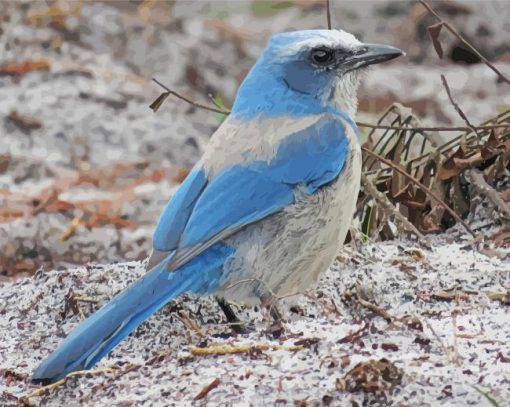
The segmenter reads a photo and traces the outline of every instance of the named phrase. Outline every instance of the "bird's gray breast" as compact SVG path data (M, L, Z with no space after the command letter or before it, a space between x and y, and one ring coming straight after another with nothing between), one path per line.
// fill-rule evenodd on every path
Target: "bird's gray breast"
M277 297L303 292L318 280L319 275L329 267L343 242L352 219L360 184L361 164L361 153L359 144L354 134L349 134L349 151L344 165L338 177L330 183L322 187L313 194L309 194L299 189L295 192L295 201L292 205L260 222L248 226L241 231L227 239L227 243L236 248L236 253L227 265L228 269L228 279L224 281L222 288L218 294L231 301L252 304L259 304L260 298Z

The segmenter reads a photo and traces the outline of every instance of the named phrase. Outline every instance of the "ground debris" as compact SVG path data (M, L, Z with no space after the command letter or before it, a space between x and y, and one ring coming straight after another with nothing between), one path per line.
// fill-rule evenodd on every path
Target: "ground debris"
M300 313L288 312L284 302L277 304L284 317L285 333L276 338L266 333L269 323L262 312L239 307L240 319L250 322L255 328L251 333L232 336L214 299L183 296L144 323L101 361L97 368L119 366L113 374L79 377L80 393L72 382L28 400L34 405L46 403L60 405L76 400L79 404L107 405L111 398L110 390L157 403L161 394L171 394L176 403L189 403L216 377L222 381L215 391L209 391L204 399L211 403L231 402L241 404L256 396L263 404L274 404L277 399L307 400L307 404L321 403L325 394L343 403L353 397L360 406L366 398L375 397L380 401L390 397L405 404L423 404L444 396L443 389L450 384L454 396L468 403L480 403L482 396L470 386L483 376L483 386L505 390L501 370L509 365L505 345L510 337L510 332L505 325L507 306L497 301L489 301L487 293L504 293L505 261L474 252L467 257L463 241L455 243L447 236L437 236L426 256L430 266L420 270L416 279L403 278L393 263L394 257L413 246L412 242L369 243L363 247L357 263L336 263L323 277L317 289L287 305L301 309ZM1 353L6 356L0 368L17 374L0 375L0 390L19 398L34 391L28 379L38 364L82 318L79 311L62 318L62 305L71 291L99 301L90 307L97 308L146 271L143 261L105 266L91 266L61 271L40 271L35 277L0 286L0 323L5 331L15 333L2 342ZM379 318L367 318L351 312L357 291L365 298L392 312L391 323ZM416 293L448 293L449 300L416 301ZM455 301L455 293L469 293L469 301ZM391 363L404 370L406 379L399 382L400 371L392 369ZM498 400L505 399L505 391L490 394ZM325 312L331 308L333 299L337 312ZM339 299L339 293L348 293L347 298ZM380 359L391 361L386 366Z
M21 114L16 111L12 111L7 117L8 120L17 126L22 130L28 132L38 129L42 128L42 123L35 118L30 116Z
M495 301L499 301L501 304L506 305L510 305L510 291L506 291L508 292L500 293L489 293L488 296L491 300Z
M215 378L212 382L208 384L194 397L194 401L196 401L201 400L205 398L209 392L213 390L219 386L221 382L219 378Z
M18 77L26 74L33 71L46 71L50 69L50 63L45 59L38 59L36 60L30 60L18 62L14 62L6 63L0 66L0 76L14 76Z
M258 344L245 344L243 345L223 345L203 347L198 347L194 346L190 347L191 353L196 356L220 355L244 353L259 352L269 350L277 350L298 351L303 349L305 345L280 345Z
M392 388L396 385L400 384L403 376L403 371L392 362L384 358L377 360L370 360L359 363L346 374L343 379L337 382L337 389L352 392L362 391L381 395Z

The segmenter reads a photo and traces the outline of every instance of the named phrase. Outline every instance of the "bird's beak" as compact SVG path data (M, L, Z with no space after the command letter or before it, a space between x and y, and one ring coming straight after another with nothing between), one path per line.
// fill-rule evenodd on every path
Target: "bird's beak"
M398 48L386 45L374 44L363 44L356 49L353 54L342 62L342 66L346 68L350 71L364 67L373 64L375 64L393 59L406 54L406 53Z

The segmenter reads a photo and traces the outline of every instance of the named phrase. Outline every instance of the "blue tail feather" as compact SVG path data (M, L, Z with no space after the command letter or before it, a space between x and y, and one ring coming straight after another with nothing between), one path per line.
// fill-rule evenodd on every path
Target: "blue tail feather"
M73 330L54 352L37 368L32 377L34 381L48 383L58 380L73 371L87 369L93 366L123 339L133 331L144 321L170 301L185 292L192 292L200 294L206 294L216 290L220 282L224 263L234 250L222 243L217 243L177 270L170 272L166 271L166 264L173 254L169 255L165 260L132 284Z

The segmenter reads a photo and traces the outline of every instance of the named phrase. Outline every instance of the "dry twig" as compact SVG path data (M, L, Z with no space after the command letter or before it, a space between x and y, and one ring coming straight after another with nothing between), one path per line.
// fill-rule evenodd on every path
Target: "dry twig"
M331 16L330 4L330 0L326 0L326 8L327 26L330 31L332 29Z
M459 126L455 127L446 126L434 127L399 126L391 126L387 125L373 124L362 122L357 121L356 123L358 127L364 127L373 129L392 130L403 131L407 130L412 131L440 131L445 132L464 131L472 131L474 127L478 131L510 128L510 124L484 125L480 126L468 127Z
M187 329L196 333L201 337L205 339L206 335L201 329L197 322L191 319L186 311L183 310L178 313L172 313L171 315L178 319Z
M156 112L164 101L169 95L173 95L178 98L195 107L213 112L227 115L231 113L230 110L222 108L213 100L213 102L217 107L208 106L194 101L176 91L169 88L158 80L154 78L152 80L167 91L162 94L149 106ZM460 126L454 127L445 126L437 127L425 127L403 126L388 126L357 121L357 126L375 129L392 130L435 131L443 131L447 132L454 131L469 131L473 128ZM503 128L510 128L510 124L498 124L494 125L486 125L474 127L478 130L489 130Z
M470 182L474 189L479 193L487 197L498 210L503 213L508 220L510 220L510 206L503 200L498 192L486 182L483 174L479 169L474 168L466 171L465 172L466 177Z
M72 311L74 315L79 315L81 320L85 320L85 314L80 304L82 302L90 304L95 304L99 302L95 299L91 297L77 295L71 288L65 298L64 310L63 315L67 315L69 311Z
M201 347L191 346L190 349L191 353L195 356L222 355L230 354L247 353L254 351L279 350L296 351L302 350L305 347L301 345L281 345L259 344L242 344L240 345L222 345L205 347Z
M62 386L72 377L76 377L92 375L97 375L105 373L109 373L114 372L116 368L111 367L102 368L93 370L85 370L72 372L67 375L62 379L56 382L39 388L24 396L20 399L23 403L30 404L29 401L30 398L37 397L41 396L52 390Z
M493 64L489 61L472 45L454 28L451 24L446 21L436 12L433 9L427 2L423 0L418 1L433 15L439 20L442 25L446 28L477 56L481 60L505 82L510 85L510 79L496 68Z
M215 378L212 382L203 387L201 391L194 397L194 401L196 401L201 400L206 397L208 393L217 387L218 387L221 382L219 378Z
M230 111L215 108L199 103L198 103L167 87L159 81L154 78L152 80L167 91L160 95L150 106L152 110L157 111L161 105L170 94L184 101L193 106L210 111L222 114L229 115Z
M401 223L404 228L410 232L415 234L419 238L423 240L428 244L427 239L393 204L389 199L386 194L380 192L369 178L364 174L362 174L362 181L367 191L381 206L388 214L393 216Z
M487 295L491 301L499 301L501 304L506 305L510 305L510 290L506 291L508 292L497 293L499 292L488 293Z
M441 73L441 79L444 87L447 93L449 99L451 103L460 116L464 121L469 128L475 133L478 138L479 143L481 140L481 138L477 131L477 129L471 124L469 120L456 101L454 100L450 89L445 76Z
M357 302L364 307L368 309L376 314L380 316L384 319L389 323L392 321L392 317L389 315L387 311L376 305L370 302L363 299L358 295Z
M466 222L465 223L456 212L452 209L438 196L427 187L419 181L414 177L401 168L396 165L392 162L382 157L376 153L366 148L362 147L362 150L376 159L387 165L407 178L438 202L446 210L460 223L464 226L464 227L472 236L476 237L476 235Z

